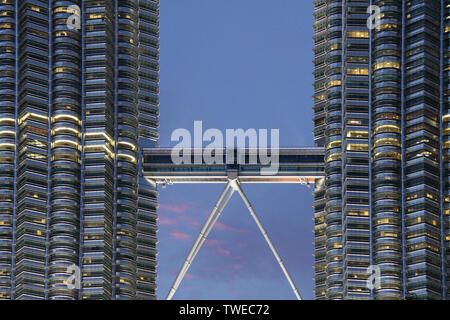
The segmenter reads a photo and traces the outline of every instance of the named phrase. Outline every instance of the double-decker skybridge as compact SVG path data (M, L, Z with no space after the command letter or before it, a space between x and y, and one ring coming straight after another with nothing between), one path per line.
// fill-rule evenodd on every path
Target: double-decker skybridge
M223 149L219 154L207 149L186 149L182 152L187 152L188 156L184 158L190 160L183 163L174 162L172 156L173 148L154 148L144 149L144 177L161 185L180 183L224 183L225 187L207 219L185 261L167 296L168 301L172 298L196 256L234 192L240 195L278 262L294 293L300 301L301 296L271 240L241 187L241 183L288 183L313 184L315 180L324 176L324 161L325 149L316 147L303 147L299 148L281 148L276 150L276 154L270 149ZM204 154L215 155L215 163L205 160ZM271 162L260 160L267 158L258 157L262 154L270 156Z

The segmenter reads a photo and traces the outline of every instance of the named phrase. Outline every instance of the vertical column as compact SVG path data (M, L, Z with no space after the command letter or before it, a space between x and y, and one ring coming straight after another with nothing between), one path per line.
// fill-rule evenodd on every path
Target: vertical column
M16 186L17 190L15 244L15 268L14 272L15 299L45 299L45 293L47 216L49 184L48 179L49 127L50 123L49 118L49 68L50 64L49 57L49 1L20 1L18 10L19 18L19 70L21 70L18 80L19 86L18 107L17 159L17 177Z
M314 224L314 241L313 243L315 247L314 254L314 267L315 273L314 277L315 285L314 291L316 300L324 300L326 296L326 236L325 231L326 227L325 220L325 201L324 194L325 196L324 178L315 180L314 199L314 218L313 216Z
M79 206L81 134L81 37L80 30L67 28L67 20L74 12L68 12L67 1L53 1L52 18L52 102L51 157L50 231L49 240L49 299L77 299L77 290L70 290L67 286L67 278L71 275L67 273L67 268L72 265L78 265L79 229ZM80 6L82 1L74 1L73 4Z
M446 1L441 1L440 32L440 113L439 117L440 133L440 204L441 236L440 239L441 248L440 252L441 256L441 269L442 291L442 299L447 299L447 294L446 255L446 232L447 224L445 212L445 198L446 188L445 175L446 177L445 168L444 141L444 123L443 118L446 113L444 99L445 101L445 83L443 66L445 65L446 45L445 35L446 21Z
M370 291L367 287L367 270L370 264L370 228L369 205L369 80L370 76L369 65L370 61L369 38L369 32L367 25L369 1L346 1L344 9L343 62L344 73L342 87L343 112L342 155L342 200L343 204L342 213L344 293L344 299L370 299Z
M327 290L326 299L343 299L344 295L343 270L342 258L343 254L342 242L342 130L343 107L342 103L343 85L343 28L343 19L344 1L337 1L328 4L327 11L328 15L326 36L328 53L324 60L325 66L323 84L326 91L324 96L318 97L326 99L325 112L325 146L326 150L325 159L325 185L326 189L325 194L325 233L327 238L326 243L326 282Z
M402 267L401 192L402 188L401 181L401 88L402 74L401 70L402 56L402 3L398 1L376 1L372 3L380 7L382 14L379 26L373 30L372 65L372 182L372 200L373 263L381 269L380 289L375 289L375 299L402 299Z
M325 98L326 91L325 82L326 58L330 51L329 44L326 39L328 26L327 11L327 4L325 0L320 1L316 1L314 13L315 20L314 29L314 40L315 44L314 51L315 58L314 62L315 68L314 72L315 82L314 111L314 132L315 144L318 146L324 146L325 136L325 112L327 101ZM326 280L327 276L326 245L327 243L325 217L325 179L319 179L315 181L314 200L314 243L315 249L314 254L315 260L314 264L315 272L314 278L315 282L315 299L325 299L327 288ZM335 53L339 51L336 46ZM335 46L339 45L337 42Z
M12 298L11 292L12 288L11 278L13 263L12 259L13 245L13 238L14 194L15 151L16 139L15 100L17 95L16 90L16 34L17 30L16 21L16 13L15 0L8 0L0 3L0 87L0 196L0 300Z
M114 2L103 0L85 0L83 9L84 19L84 42L85 50L84 77L85 103L84 107L83 158L83 196L82 219L83 223L82 252L82 278L81 299L112 299L112 281L113 213L114 158L115 152L114 129Z
M443 189L443 209L444 221L442 222L444 225L444 234L442 235L444 238L444 246L443 250L445 250L444 270L446 281L445 285L447 297L450 297L450 89L450 20L446 18L450 15L450 0L445 0L444 3L443 35L444 37L443 42L444 46L443 51L443 64L441 67L443 76L442 109L443 107L442 114L442 152L443 170L444 176L442 177Z
M325 171L326 177L324 182L325 188L324 198L325 204L322 214L320 205L316 206L316 237L320 239L316 253L320 258L324 255L323 240L325 240L325 275L321 274L319 279L325 279L325 299L343 299L342 240L342 114L342 63L343 19L342 15L343 9L343 1L317 1L315 15L316 20L315 27L315 137L317 146L326 146L325 162L326 160ZM323 282L317 288L322 296L324 289ZM322 192L315 194L321 202ZM322 263L318 268L320 272L324 271ZM322 234L325 234L325 239L321 240ZM324 225L322 217L325 221Z
M440 143L439 139L440 131L440 27L440 11L441 7L439 1L424 0L422 1L408 2L406 6L406 55L405 96L405 121L406 125L404 138L406 161L405 171L406 213L405 223L406 227L406 277L408 294L421 299L440 299L442 294L440 241L441 237L440 204Z
M137 266L136 299L156 299L156 272L157 216L156 212L157 202L157 195L156 184L152 184L143 178L143 160L142 149L157 146L159 124L158 119L159 113L158 108L159 102L159 0L139 0L139 44L138 48L139 58L139 73L138 118L139 146L137 158L138 164L138 189L137 234Z
M116 174L116 200L115 249L114 272L113 279L115 287L115 299L135 299L136 285L136 246L137 190L137 163L138 129L138 46L139 41L138 34L139 9L137 0L122 3L120 0L116 9L117 23L116 46L116 65L117 69L116 96L117 105L116 122Z

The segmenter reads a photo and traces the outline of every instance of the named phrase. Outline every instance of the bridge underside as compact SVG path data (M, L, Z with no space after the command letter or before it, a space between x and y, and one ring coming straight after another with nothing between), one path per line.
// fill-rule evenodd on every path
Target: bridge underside
M272 164L263 164L258 156L255 164L249 162L252 149L241 149L246 161L238 162L237 150L233 151L232 161L229 153L224 149L220 158L222 164L207 164L201 156L200 163L195 164L195 156L205 154L205 149L189 149L192 158L189 164L176 164L171 160L172 149L162 148L144 149L144 173L145 177L158 183L228 183L230 171L234 171L240 183L314 183L315 179L322 177L324 173L324 149L315 147L306 147L302 148L283 148L278 150L278 159L273 159ZM262 172L272 166L274 170L263 175ZM273 155L268 148L263 154Z

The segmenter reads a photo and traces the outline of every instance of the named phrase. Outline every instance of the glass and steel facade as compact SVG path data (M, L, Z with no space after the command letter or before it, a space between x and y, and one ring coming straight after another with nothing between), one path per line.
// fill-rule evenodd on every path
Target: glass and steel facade
M315 32L315 77L314 132L316 145L326 147L325 178L317 181L315 192L315 295L317 299L446 299L449 293L450 225L449 155L450 141L449 75L450 65L450 1L426 0L412 0L408 1L388 0L356 1L318 0L314 2ZM381 273L380 286L372 289L367 284L369 266L378 266ZM367 10L370 5L377 5L381 11L376 29L369 29L367 22L371 14Z
M142 175L142 149L156 147L158 138L159 0L0 0L0 299L154 299L156 287L156 206L157 190ZM78 266L81 272L81 288L69 289L70 266ZM68 21L80 12L80 28L68 28ZM75 4L81 11L72 9Z

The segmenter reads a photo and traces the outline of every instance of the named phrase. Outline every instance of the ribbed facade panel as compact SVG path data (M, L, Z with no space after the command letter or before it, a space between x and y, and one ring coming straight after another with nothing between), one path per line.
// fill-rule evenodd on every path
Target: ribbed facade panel
M139 22L138 63L139 67L138 72L138 103L137 107L138 117L138 137L137 164L139 172L143 172L143 162L142 148L147 147L154 147L159 137L158 131L159 99L159 1L139 1ZM156 286L156 271L157 237L156 233L157 227L157 196L156 185L149 182L141 174L138 178L137 196L138 200L136 234L137 238L136 293L136 299L147 299L155 297Z
M159 0L77 0L71 1L49 0L5 0L0 5L0 299L156 299L156 221L157 187L142 177L142 147L157 147L159 92ZM68 285L71 278L70 266L80 267L81 285L79 290ZM80 13L80 29L69 27L68 22Z
M448 26L448 1L425 0L405 1L384 0L358 1L314 0L315 14L315 144L326 147L326 176L323 183L315 190L316 250L316 299L440 299L446 297L448 230L448 201L446 124L448 119ZM366 11L372 5L378 6L381 11L377 27L369 30L367 22L371 14ZM379 266L379 286L372 288L368 284L369 266Z
M4 1L0 3L0 299L9 299L11 295L12 284L11 279L13 264L12 258L13 246L13 227L15 207L14 208L15 198L15 159L16 129L17 122L15 117L16 113L15 107L17 98L16 83L17 69L16 71L17 55L16 43L17 39L16 33L17 27L16 20L17 16L15 8L15 1Z
M401 131L402 107L402 73L400 67L402 63L402 3L398 1L373 1L374 5L380 5L382 16L380 23L380 28L374 29L372 33L372 107L371 114L372 128L371 132L372 138L372 195L373 247L373 263L379 266L381 274L380 283L380 288L373 293L376 298L395 299L402 298L402 216L401 212L402 204L401 145L402 137Z
M441 217L442 215L443 243L442 249L444 254L443 264L445 269L444 274L445 283L444 284L445 291L443 292L450 297L450 18L443 21L442 31L443 37L442 41L443 49L441 75L443 80L442 87L442 110L441 133L442 170L443 178L442 185L443 193L441 197L442 207ZM443 16L446 17L450 16L450 0L445 0L443 7Z

